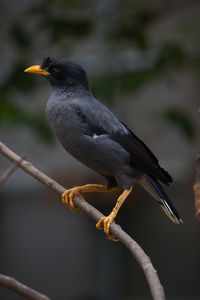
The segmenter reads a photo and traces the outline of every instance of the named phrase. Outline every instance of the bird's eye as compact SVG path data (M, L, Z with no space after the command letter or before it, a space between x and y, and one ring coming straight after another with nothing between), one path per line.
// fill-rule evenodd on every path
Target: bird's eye
M57 73L57 69L56 68L52 68L51 71L51 72L53 75Z

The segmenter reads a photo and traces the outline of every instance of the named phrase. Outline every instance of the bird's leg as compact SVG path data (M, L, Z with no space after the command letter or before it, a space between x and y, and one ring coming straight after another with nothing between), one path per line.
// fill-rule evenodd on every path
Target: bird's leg
M76 195L80 197L80 198L84 200L84 198L81 193L90 192L110 192L114 190L114 188L110 188L110 189L103 185L99 184L88 184L81 186L77 186L73 188L69 189L66 190L62 195L62 202L70 207L73 212L74 212L77 210L73 202L73 198L75 194Z
M103 217L97 222L96 227L97 229L101 229L102 222L104 225L104 231L108 238L109 239L113 241L116 241L115 237L110 233L110 227L113 222L115 219L120 208L130 193L131 193L132 189L132 185L129 189L125 189L122 194L121 194L117 200L116 204L112 211L109 215L105 217L105 216Z

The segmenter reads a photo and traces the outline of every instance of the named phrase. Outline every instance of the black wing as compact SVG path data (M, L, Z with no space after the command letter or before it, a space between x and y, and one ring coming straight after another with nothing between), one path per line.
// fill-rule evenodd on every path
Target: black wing
M172 181L172 177L162 168L159 165L158 160L148 147L124 124L117 119L111 111L107 109L104 105L99 102L93 101L88 107L84 107L84 105L79 103L76 107L76 112L81 121L85 127L85 134L92 136L95 134L97 135L106 134L112 139L121 145L130 155L130 164L135 168L155 178L168 185Z
M156 157L151 151L145 144L145 143L136 136L126 125L121 122L125 127L126 128L128 133L126 134L118 134L112 135L112 138L116 141L129 153L130 153L131 160L131 164L134 168L138 169L168 185L168 184L172 182L172 177L162 168L159 165L158 159Z

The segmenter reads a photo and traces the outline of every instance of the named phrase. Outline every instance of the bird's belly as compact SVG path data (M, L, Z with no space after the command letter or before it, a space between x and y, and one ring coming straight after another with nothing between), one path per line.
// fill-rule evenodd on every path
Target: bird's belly
M99 173L106 175L115 175L120 172L125 173L129 172L129 154L119 145L115 142L106 137L95 138L81 134L75 133L77 134L72 136L65 134L65 139L60 139L65 149L73 156L78 160L88 167Z

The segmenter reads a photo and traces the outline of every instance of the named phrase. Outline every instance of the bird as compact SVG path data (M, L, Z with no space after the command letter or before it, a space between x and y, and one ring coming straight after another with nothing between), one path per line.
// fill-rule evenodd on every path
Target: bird
M160 166L157 158L143 141L116 116L112 113L110 109L94 97L90 86L86 71L78 64L70 60L61 61L48 57L44 57L41 65L34 65L24 70L24 72L39 74L47 78L52 88L52 91L46 105L46 112L47 118L55 134L66 151L83 164L97 173L105 179L105 184L87 184L66 189L62 196L63 203L67 205L75 212L76 208L73 202L73 197L77 195L84 200L82 193L93 192L113 192L118 186L123 190L110 214L101 218L96 225L97 230L103 228L107 238L114 241L116 239L110 231L110 226L115 220L120 208L132 191L135 182L139 183L158 203L172 222L176 224L182 223L180 216L164 190L162 184L168 185L173 182L172 178L166 170Z

